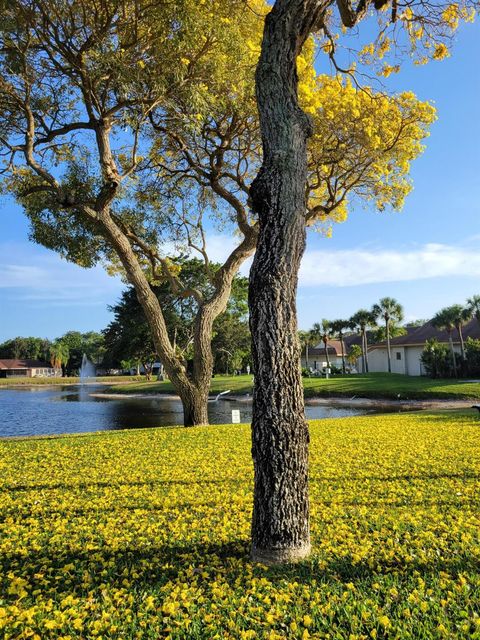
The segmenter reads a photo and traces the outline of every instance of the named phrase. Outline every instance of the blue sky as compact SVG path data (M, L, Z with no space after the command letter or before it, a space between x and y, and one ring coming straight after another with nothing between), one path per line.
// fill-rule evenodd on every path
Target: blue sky
M389 87L398 90L412 90L421 98L433 101L438 111L438 120L433 127L425 153L412 166L414 189L401 213L380 213L360 208L352 212L347 222L335 226L333 236L330 240L310 232L301 271L298 299L299 326L306 329L323 318L348 317L361 307L368 307L385 295L396 297L404 306L407 319L429 318L440 308L463 300L475 293L480 293L480 190L480 119L477 112L480 99L480 76L477 65L480 58L480 22L460 29L451 59L421 67L407 67L388 81ZM106 306L115 302L124 286L118 278L111 278L99 267L88 271L66 262L53 253L28 241L28 226L21 209L5 196L0 201L0 341L19 335L33 335L53 338L69 330L102 330L112 318ZM213 234L210 239L213 257L222 258L229 244L228 238Z
M478 170L480 159L480 120L477 115L480 98L480 75L478 71L480 48L480 25L463 26L458 35L451 59L425 66L404 68L400 74L390 77L390 87L396 90L413 90L419 98L431 100L437 108L438 121L434 124L423 155L412 164L412 175L414 187L401 213L380 213L370 210L356 209L344 224L336 226L332 239L315 238L311 233L304 263L304 276L298 299L300 324L304 329L320 318L347 317L361 306L369 307L381 297L388 295L397 298L404 306L408 319L431 317L440 307L462 302L471 295L480 292L480 263L477 257L480 238L480 180ZM324 272L328 267L328 256L332 265L331 285L325 284Z

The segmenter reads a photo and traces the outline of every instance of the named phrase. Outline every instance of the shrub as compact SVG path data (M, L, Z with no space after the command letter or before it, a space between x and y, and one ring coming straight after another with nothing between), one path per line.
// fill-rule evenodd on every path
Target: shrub
M452 377L453 373L453 361L451 353L447 345L439 343L436 339L431 339L426 341L424 349L421 356L421 361L425 369L428 376L432 378L445 378Z
M467 364L468 374L471 375L480 375L480 340L476 339L468 338L465 344L465 352Z
M330 368L331 370L331 374L334 375L338 375L343 373L342 368L332 364Z

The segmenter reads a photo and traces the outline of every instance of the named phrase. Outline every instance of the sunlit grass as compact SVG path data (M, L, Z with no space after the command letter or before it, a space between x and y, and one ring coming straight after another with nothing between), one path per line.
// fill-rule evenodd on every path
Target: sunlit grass
M480 398L480 383L460 380L434 380L422 377L415 377L393 374L374 373L340 376L335 376L328 379L322 378L303 378L305 397L362 397L396 399L421 399L440 398L475 399ZM229 389L234 393L241 394L252 393L252 376L216 376L211 383L211 393L216 393ZM143 382L110 388L108 392L145 394L156 393L175 393L174 389L170 382Z
M450 413L388 415L312 422L311 486L313 557L302 565L278 569L251 565L248 554L252 488L249 427L241 425L114 432L61 438L0 441L0 636L6 638L63 639L212 638L331 638L339 639L400 638L480 638L480 461L479 452L480 421L473 415Z
M341 376L334 376L329 379L321 378L303 378L305 397L355 397L398 399L480 399L480 383L460 380L433 380L422 377L413 377L396 374L373 373ZM162 382L154 381L146 382L144 376L112 376L95 378L96 382L107 384L106 392L118 394L176 394L175 389L168 380ZM212 379L210 392L215 394L228 389L234 394L252 394L253 375L232 376L218 375ZM81 380L77 377L63 378L22 378L0 379L0 386L24 385L79 384Z

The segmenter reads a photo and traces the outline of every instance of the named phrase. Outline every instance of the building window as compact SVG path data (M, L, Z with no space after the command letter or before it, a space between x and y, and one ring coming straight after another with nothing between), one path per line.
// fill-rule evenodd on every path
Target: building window
M396 358L397 360L401 360L402 359L401 356L401 352L396 352Z

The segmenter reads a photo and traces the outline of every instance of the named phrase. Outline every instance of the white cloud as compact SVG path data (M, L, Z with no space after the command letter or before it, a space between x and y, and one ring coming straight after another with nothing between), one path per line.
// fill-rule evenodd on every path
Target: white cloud
M102 268L83 269L62 259L58 255L34 248L28 243L11 244L4 243L0 245L0 290L19 301L23 301L35 304L51 304L55 306L69 305L76 306L113 302L124 286L120 279L109 277Z
M4 264L0 263L0 288L14 288L28 286L35 286L35 284L41 283L46 272L37 266L32 266L17 264Z
M329 286L343 287L388 282L414 281L429 278L454 276L471 277L480 277L480 253L476 249L475 244L470 237L464 246L460 246L432 243L395 249L381 249L365 248L342 250L334 250L330 249L320 250L307 249L302 261L299 277L299 286L304 287ZM236 238L217 234L208 237L208 249L212 261L224 261L236 245ZM242 274L247 275L251 264L251 258L241 268Z
M475 244L467 241L464 246L440 244L429 244L397 249L379 249L365 248L342 250L307 250L302 261L299 283L301 287L315 287L320 286L345 287L387 282L399 282L451 276L480 277L480 253L475 250ZM1 243L0 248L0 289L19 300L35 305L76 306L113 303L125 286L118 277L109 277L102 268L83 269L62 259L58 255L37 248L33 249L31 244L23 243L15 244ZM239 240L231 235L213 234L208 237L208 248L211 261L224 262ZM242 266L241 272L247 276L251 259Z
M300 286L308 287L321 286L355 286L375 283L411 281L429 278L453 276L472 277L480 277L480 253L469 248L432 243L405 250L385 250L355 249L334 251L330 250L323 251L313 250L307 251L303 259L300 271Z

